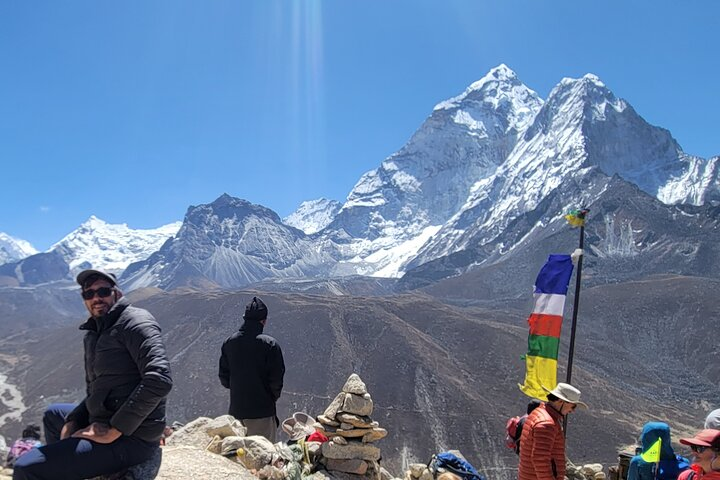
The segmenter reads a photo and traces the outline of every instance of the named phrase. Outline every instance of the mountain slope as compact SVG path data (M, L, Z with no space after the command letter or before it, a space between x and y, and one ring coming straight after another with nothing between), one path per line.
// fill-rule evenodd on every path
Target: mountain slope
M36 249L27 241L13 237L0 231L0 265L20 260L34 254L38 253Z
M505 420L523 411L527 400L517 387L525 372L520 357L527 347L527 311L452 308L424 294L369 298L262 294L271 314L265 332L276 337L283 349L286 365L285 386L277 408L280 419L300 410L316 415L323 411L351 372L361 374L376 404L373 416L390 434L382 441L383 461L394 472L405 462L426 462L434 452L459 447L476 467L502 480L513 478L518 457L503 445ZM617 449L633 443L643 423L653 418L667 418L678 436L698 426L716 392L719 362L705 362L684 352L703 349L708 359L717 358L718 345L703 346L703 339L717 330L720 304L712 292L718 288L718 281L679 278L589 288L583 307L586 315L579 327L573 379L592 409L574 414L570 419L569 457L577 463L587 459L608 463L617 461ZM223 340L237 330L243 306L256 292L160 293L137 304L151 311L161 325L174 374L174 386L168 402L168 418L183 422L201 415L214 417L227 412L228 393L217 380L217 361ZM0 346L6 354L34 360L16 364L10 375L29 405L24 420L37 417L46 405L46 399L71 401L83 397L81 350L66 347L83 341L75 325L29 336L35 340L26 342L0 340ZM565 328L561 349L559 378L563 378L569 329ZM697 293L709 301L694 308L693 299ZM665 368L657 368L657 354L660 350ZM671 297L665 294L668 289L677 292ZM671 338L678 348L668 346ZM667 315L654 317L661 310Z
M685 155L667 130L649 125L624 101L615 97L596 76L587 75L579 80L564 79L551 93L548 99L507 159L491 177L478 181L466 203L423 248L408 268L466 249L470 241L481 245L496 241L513 220L533 210L558 188L584 182L583 177L599 171L609 176L616 174L666 203L699 203L706 198L713 198L717 189L716 160L707 161ZM679 178L704 178L703 183L689 190ZM566 207L578 207L580 198L567 198ZM691 163L695 173L686 173ZM593 198L586 196L586 203Z
M92 267L105 269L118 273L123 271L131 263L143 260L159 249L166 240L173 237L180 228L181 223L177 222L154 229L131 229L125 224L109 224L93 215L76 229L51 247L49 251L56 251L64 258L73 272Z
M283 223L276 213L264 207L224 194L212 203L189 208L178 234L163 245L161 249L146 260L130 265L123 275L122 282L128 289L150 286L157 286L165 289L189 285L235 287L272 278L292 277L296 278L324 274L332 258L315 247L304 233Z
M342 206L338 201L322 198L320 199L303 202L297 210L283 219L284 223L300 230L309 235L317 232L323 229L330 224Z
M437 105L430 116L402 149L385 160L379 168L363 175L348 196L347 200L334 220L324 231L326 237L345 245L343 260L354 259L338 266L338 272L348 269L358 273L373 273L383 269L389 276L398 276L402 262L409 260L406 252L416 250L465 203L473 184L479 179L493 174L498 165L502 164L522 132L530 123L542 104L537 94L525 86L508 67L501 65L473 84L461 95ZM383 250L385 254L372 255Z

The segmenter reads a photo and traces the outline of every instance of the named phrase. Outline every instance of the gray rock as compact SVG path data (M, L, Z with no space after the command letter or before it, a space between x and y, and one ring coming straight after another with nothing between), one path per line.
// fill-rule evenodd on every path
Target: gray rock
M309 456L310 454L310 459L313 460L319 457L321 449L321 445L323 445L319 442L306 442L306 447L307 445Z
M373 442L381 439L387 436L388 433L386 429L380 428L374 428L371 430L362 437L362 443L368 443Z
M326 409L323 414L326 417L331 420L334 420L336 415L343 405L345 397L345 393L340 392L335 398Z
M336 436L332 438L332 440L333 442L339 445L347 445L348 443L347 439L341 436Z
M434 478L432 473L429 469L425 468L421 474L419 480L433 480L433 478Z
M234 458L241 463L248 469L259 469L271 463L273 455L276 451L273 444L268 440L261 436L237 437L231 436L223 439L222 444L222 454L226 455L237 451L237 455Z
M365 461L357 459L328 459L326 466L329 471L337 471L361 475L365 474L368 469L368 465Z
M427 465L422 463L413 463L409 465L408 466L411 476L415 478L420 478L423 472L427 467Z
M368 393L365 383L363 382L357 374L354 373L350 375L342 389L342 392L355 394L362 395Z
M371 428L379 425L378 423L373 421L370 417L366 416L361 416L355 415L348 413L341 412L336 415L336 420L343 423L347 423L360 428Z
M392 474L390 474L390 472L383 467L380 467L380 474L381 480L392 480L393 478Z
M172 447L164 446L162 462L157 480L196 479L229 480L258 480L244 466L223 457L195 447L185 446Z
M206 432L210 437L219 436L223 438L230 436L245 436L247 431L240 421L229 415L224 415L211 420L206 426Z
M222 439L219 435L215 435L217 436L214 436L210 443L206 448L207 451L217 454L221 454L222 450L222 443L223 437Z
M322 424L334 427L338 427L340 426L340 422L332 419L324 415L318 415L317 420Z
M354 426L352 424L341 422L340 427L340 429L345 430L349 430L353 429Z
M603 471L603 467L602 464L587 464L581 467L581 472L587 476L592 477L596 474Z
M175 431L166 441L166 446L194 446L204 450L213 438L205 432L206 426L213 420L206 417L199 417Z
M329 459L359 459L371 461L377 461L380 457L380 449L370 444L365 444L358 442L348 442L348 445L339 445L333 442L325 442L322 447L322 455Z
M358 395L345 392L342 406L340 410L343 412L349 413L361 416L371 416L373 409L373 403L370 394Z

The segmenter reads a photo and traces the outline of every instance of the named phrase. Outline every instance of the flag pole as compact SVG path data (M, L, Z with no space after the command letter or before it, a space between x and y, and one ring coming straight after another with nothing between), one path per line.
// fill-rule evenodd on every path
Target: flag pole
M573 362L577 321L579 306L583 260L584 254L584 238L585 222L588 210L584 209L579 212L582 222L580 228L579 249L582 251L578 259L577 269L572 321L570 343L568 357L568 365L566 375L566 383L571 384ZM563 419L563 431L567 432L567 415Z
M570 343L568 358L568 363L566 379L566 383L571 383L575 341L580 294L582 271L583 259L584 255L580 254L578 261L576 278L575 293L573 307L573 312ZM583 250L584 246L584 231L585 227L584 224L580 228L579 250Z

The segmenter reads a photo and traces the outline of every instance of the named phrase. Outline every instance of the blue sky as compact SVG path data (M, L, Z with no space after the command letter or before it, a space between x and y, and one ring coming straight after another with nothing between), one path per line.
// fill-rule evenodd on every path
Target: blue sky
M285 217L303 201L320 197L343 200L359 178L406 142L438 102L458 94L496 65L505 63L544 98L560 79L594 72L620 97L627 99L648 122L669 129L687 153L708 157L720 154L719 40L720 1L451 0L318 0L146 1L2 1L0 9L0 230L45 250L93 214L111 223L128 223L131 228L153 228L182 218L188 206L211 202L224 192L268 207Z

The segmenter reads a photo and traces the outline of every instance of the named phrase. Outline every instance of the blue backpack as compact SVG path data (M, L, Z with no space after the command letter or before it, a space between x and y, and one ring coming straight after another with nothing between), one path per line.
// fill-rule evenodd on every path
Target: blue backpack
M459 476L464 480L486 480L484 476L479 473L469 462L449 452L443 452L432 456L428 467L435 479L441 471L447 471L455 474Z
M673 460L661 460L657 465L653 463L652 469L653 477L658 480L676 480L681 472L689 468L690 464L688 459L677 454ZM660 469L656 472L656 468Z

